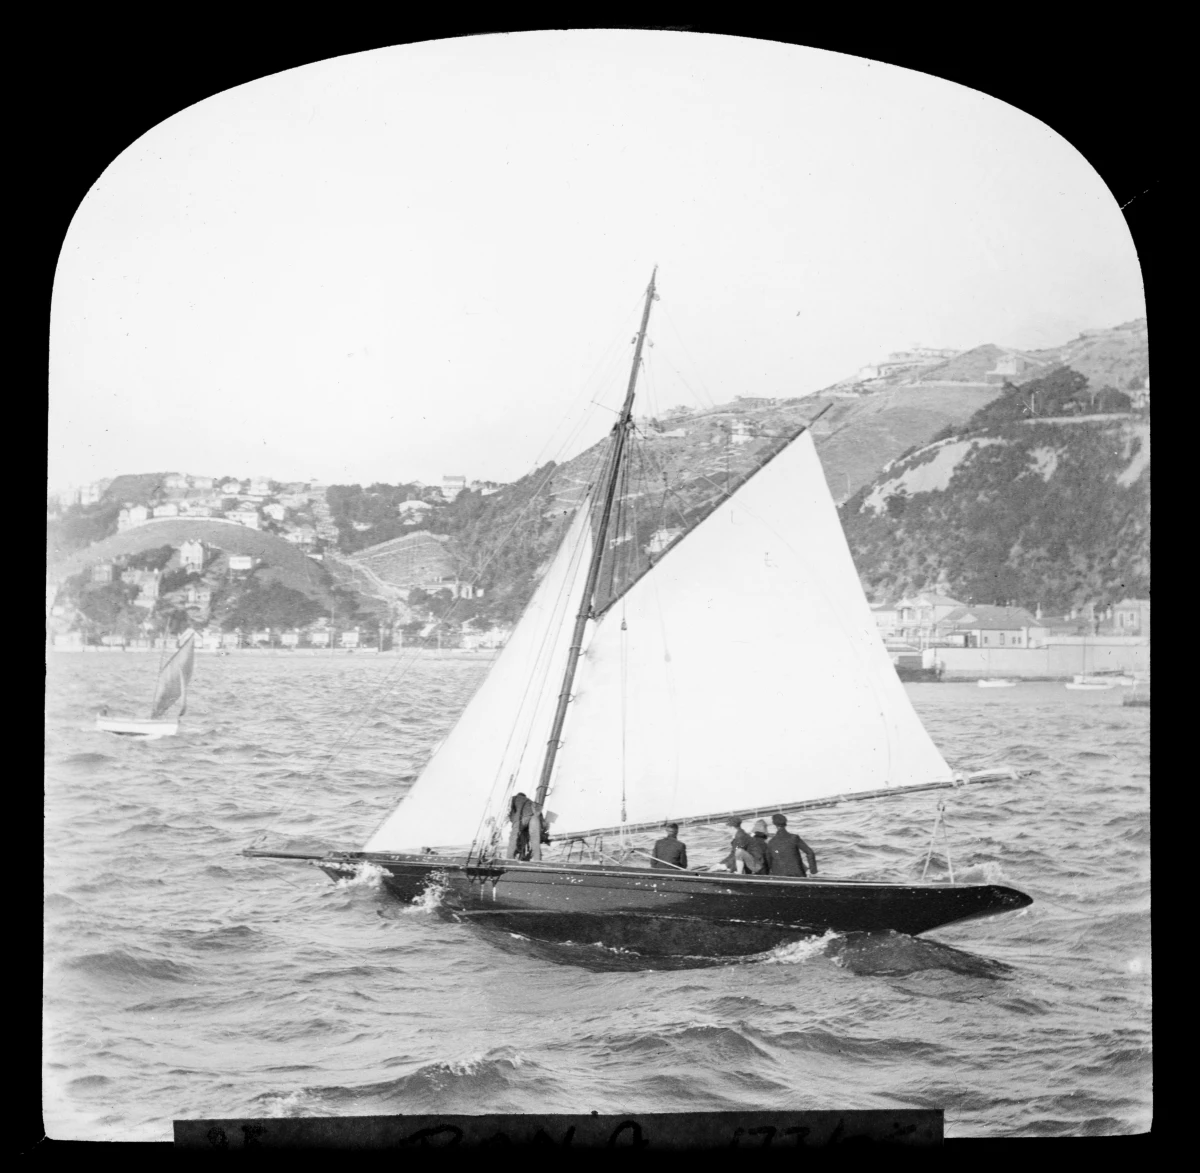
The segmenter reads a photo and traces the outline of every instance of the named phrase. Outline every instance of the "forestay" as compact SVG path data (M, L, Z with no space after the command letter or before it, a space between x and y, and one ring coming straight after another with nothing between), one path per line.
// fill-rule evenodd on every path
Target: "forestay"
M592 547L587 504L580 506L563 542L505 646L484 681L404 799L364 846L367 851L409 851L469 843L478 835L486 815L502 815L505 796L520 789L533 796L544 757L567 654L573 620L579 606Z
M810 434L804 433L740 487L590 626L547 802L557 836L620 825L793 803L838 794L951 780L952 773L915 714L879 636L858 579Z
M184 636L182 644L163 666L159 674L151 714L151 719L159 719L182 695L183 701L179 716L185 715L187 707L187 689L192 677L194 665L194 632L189 630Z

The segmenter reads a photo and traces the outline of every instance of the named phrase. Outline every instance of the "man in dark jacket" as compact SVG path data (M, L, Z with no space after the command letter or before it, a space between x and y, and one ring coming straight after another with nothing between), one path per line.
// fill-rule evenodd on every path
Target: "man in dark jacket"
M669 823L664 826L665 836L654 843L652 867L664 870L688 869L686 846L677 838L678 824Z
M511 823L507 857L534 861L541 860L542 823L540 806L520 791L512 796L507 816Z
M772 821L776 828L775 834L767 841L769 870L773 876L804 876L809 873L817 874L817 866L815 854L806 842L797 835L786 831L787 819L783 814L778 813L772 816ZM808 864L807 872L801 858L802 853Z

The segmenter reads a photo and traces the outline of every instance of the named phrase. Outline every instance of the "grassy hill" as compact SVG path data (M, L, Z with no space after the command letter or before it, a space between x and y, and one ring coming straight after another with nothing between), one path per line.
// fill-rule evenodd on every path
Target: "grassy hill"
M251 555L264 561L269 572L265 577L323 602L329 602L329 581L321 566L289 543L275 535L221 520L197 518L167 518L148 522L121 532L85 548L55 560L48 569L48 574L56 580L63 580L98 562L110 561L167 545L178 546L188 539L198 539L228 555Z

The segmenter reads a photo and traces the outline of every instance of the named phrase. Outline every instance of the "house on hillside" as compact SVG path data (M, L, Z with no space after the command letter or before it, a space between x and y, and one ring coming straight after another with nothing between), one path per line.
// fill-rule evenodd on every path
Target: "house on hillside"
M1150 637L1150 600L1126 598L1114 605L1112 620L1116 634Z
M254 558L250 555L231 555L228 560L228 570L232 573L247 573L253 570L254 566Z
M269 480L259 478L255 478L250 481L246 491L246 495L251 497L262 498L268 497L271 493Z
M880 378L891 376L904 372L930 366L956 356L960 352L946 348L932 348L916 346L909 350L892 352L885 361L874 364Z
M467 480L465 476L443 476L442 491L445 498L449 501L453 501L457 496L461 492L466 488Z
M1050 633L1047 625L1023 608L1004 607L989 605L961 606L946 616L942 626L948 639L967 647L1013 647L1022 648L1042 646Z
M141 581L139 594L134 601L136 605L150 609L154 607L158 600L160 593L160 571L146 573Z
M186 491L189 486L189 480L186 474L176 473L170 473L165 476L163 480L163 488L169 491Z
M750 442L754 437L754 428L750 423L744 420L736 420L732 425L730 431L730 440L733 445L743 445Z
M944 634L943 623L955 610L964 606L960 601L933 591L927 591L903 598L895 604L896 615L893 630L895 637L917 643L928 643Z
M285 507L279 503L268 503L263 508L263 513L268 517L278 522L283 522L286 512Z
M240 508L227 514L227 520L254 530L260 529L260 521L259 514L257 509Z
M179 548L180 566L188 570L199 571L203 569L204 561L204 543L197 539L186 539Z
M206 492L211 492L214 486L214 478L205 476L195 476L190 478L190 486L193 491L205 493Z
M284 532L284 539L295 545L304 546L312 545L316 538L316 530L311 526L304 523Z
M98 503L102 494L102 490L98 483L84 486L79 490L78 503L82 506L86 506Z
M309 645L315 648L327 648L330 644L330 632L326 629L314 629L309 634Z
M357 629L344 631L340 633L338 642L340 647L347 648L358 648L360 645L360 631Z
M106 562L102 562L94 565L91 571L91 581L95 584L109 584L113 582L114 574L114 567L112 563Z
M894 635L898 626L899 612L897 604L873 604L870 609L877 628L882 636L886 639Z
M397 512L402 520L407 521L418 522L432 512L433 506L426 501L415 499L408 499L397 505Z
M241 491L242 482L233 479L223 482L220 488L221 493L227 496L237 496Z
M212 596L212 590L200 584L188 584L186 592L186 606L193 607L206 611L211 607Z
M144 524L150 516L150 511L143 505L132 505L121 509L118 515L118 532Z
M1128 392L1132 407L1136 410L1141 411L1148 411L1150 406L1150 396L1149 377L1147 376L1144 380L1142 388L1132 388Z
M1013 383L1033 376L1044 364L1014 352L1006 352L997 358L995 369L984 372L984 382L999 385L1006 382Z

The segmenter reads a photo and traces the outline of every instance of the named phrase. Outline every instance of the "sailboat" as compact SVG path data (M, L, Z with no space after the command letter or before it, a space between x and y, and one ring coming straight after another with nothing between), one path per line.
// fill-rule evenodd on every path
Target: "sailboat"
M434 894L442 916L544 942L604 945L654 957L725 957L754 954L826 931L894 931L910 934L1028 906L1028 895L997 884L943 882L899 883L729 873L638 864L623 841L671 822L685 828L983 781L996 775L955 775L914 712L872 619L807 426L785 439L772 456L618 591L605 588L615 551L626 539L614 527L643 346L656 289L651 276L624 402L602 468L505 647L457 722L408 792L359 851L314 854L249 848L246 856L309 861L337 881L374 867L387 891L408 902ZM545 857L510 858L503 822L517 793L534 796L550 840ZM753 613L804 617L781 627L745 623Z
M179 726L179 721L186 713L188 688L194 670L195 632L190 628L182 635L177 650L161 665L149 718L113 718L104 711L96 716L95 725L97 730L120 735L149 739L177 735ZM163 715L177 702L182 701L176 718L167 718Z

